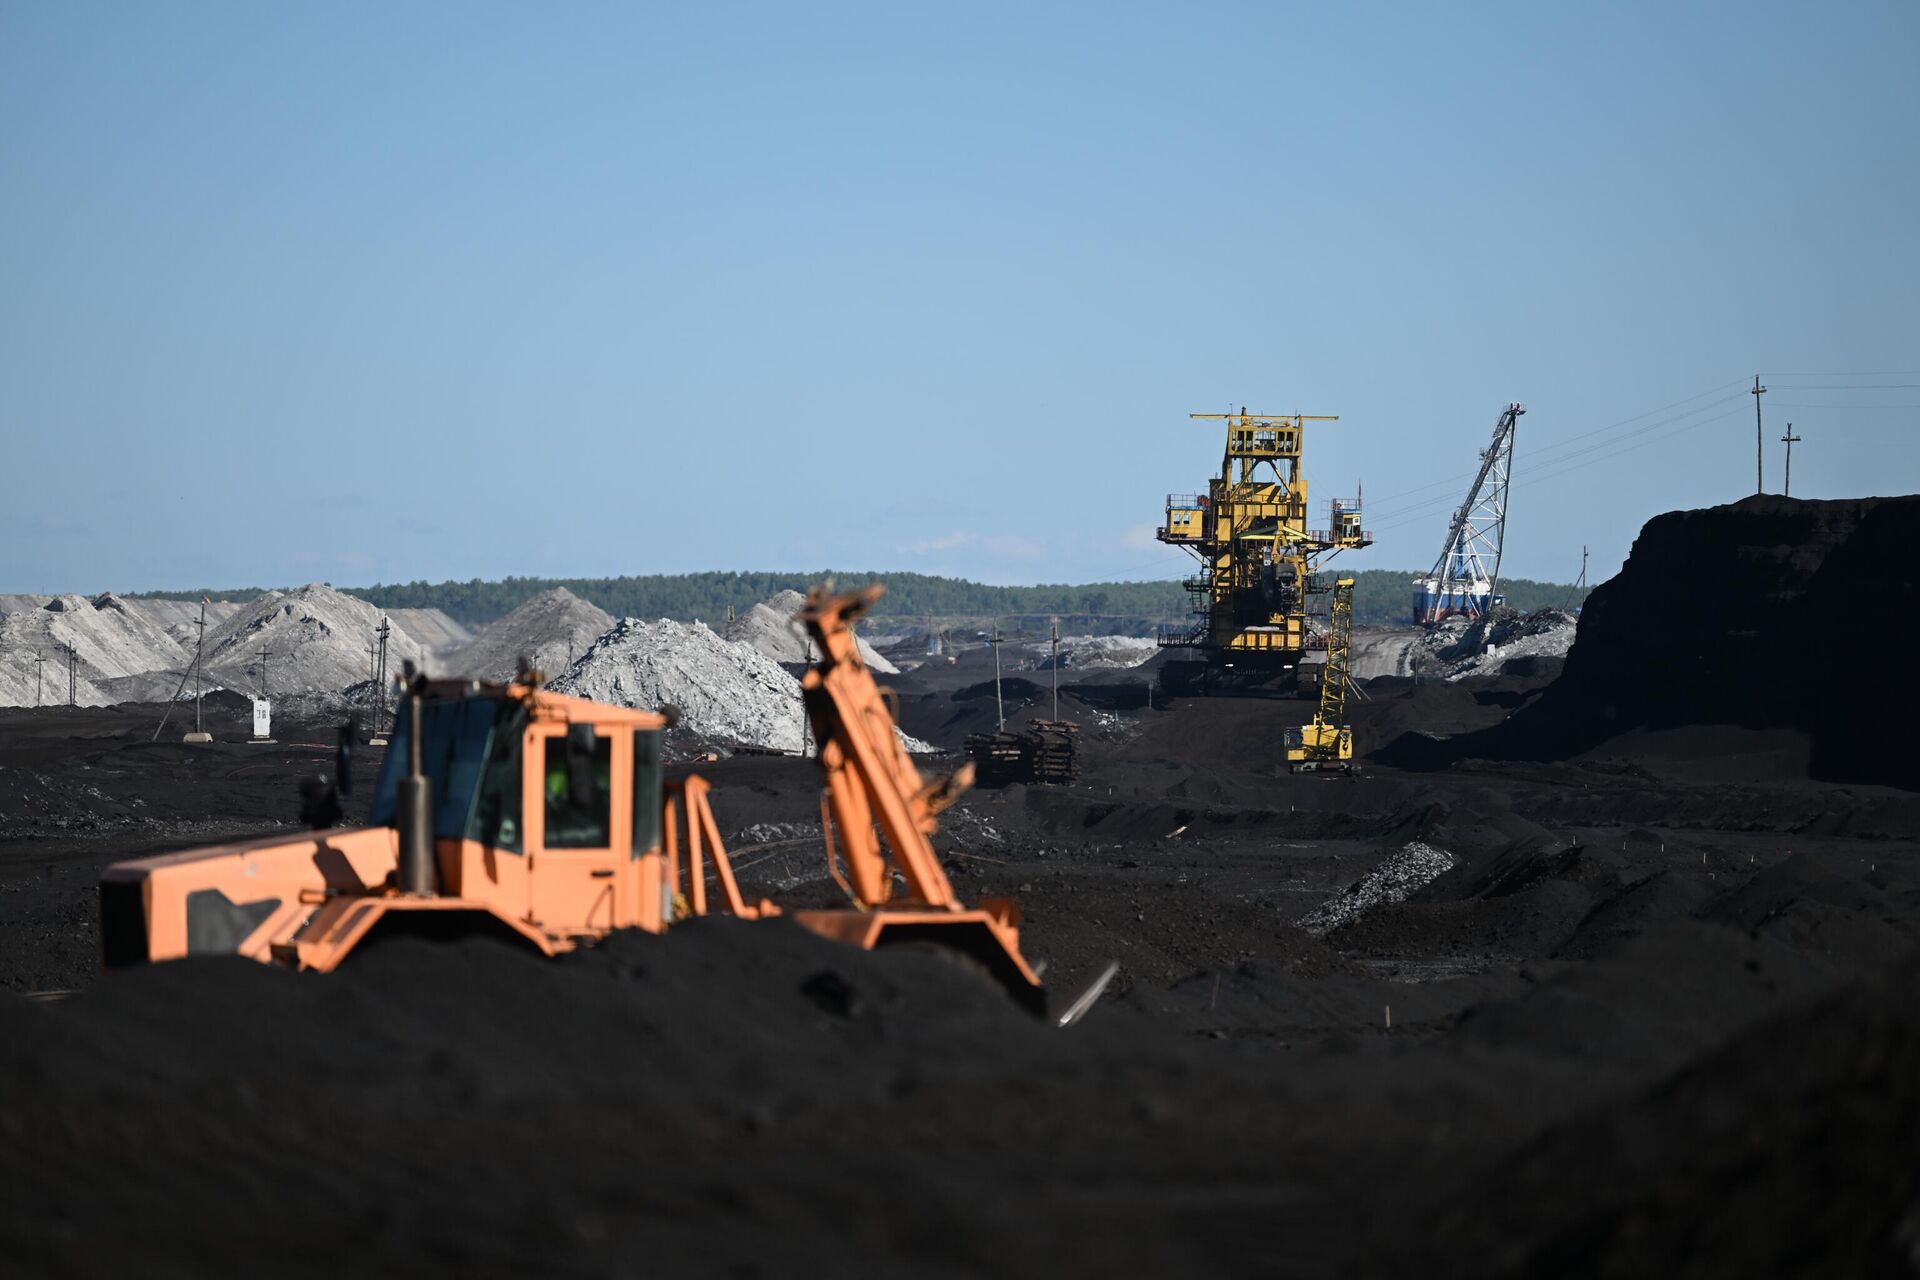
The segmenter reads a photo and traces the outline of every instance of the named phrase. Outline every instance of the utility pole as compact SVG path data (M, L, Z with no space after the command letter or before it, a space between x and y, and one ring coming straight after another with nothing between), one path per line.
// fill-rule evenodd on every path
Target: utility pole
M34 654L36 681L36 699L35 704L36 708L42 705L42 668L46 659L44 655Z
M207 602L203 596L200 605L200 622L198 622L198 639L194 639L194 733L204 733L208 730L200 711L200 654L207 646Z
M386 699L386 686L388 674L388 649L391 630L390 619L384 614L376 633L378 640L378 652L374 683L376 701L375 724L376 736L384 736L387 706Z
M1005 720L1001 681L1000 646L1001 638L996 618L991 625L990 641L994 656L997 727L999 731L1004 731Z
M376 630L377 644L370 642L369 648L374 710L372 731L367 745L382 747L389 745L386 727L387 651L387 638L391 631L389 618L383 614L380 627Z
M183 670L180 681L167 704L167 708L149 741L156 741L170 719L171 712L179 700L188 679L193 678L196 682L196 731L183 737L183 741L190 743L203 743L211 741L211 737L198 727L200 719L200 692L198 677L204 641L206 598L202 598L200 616L197 624L199 631L194 657L188 668Z
M1755 398L1756 420L1756 494L1763 493L1762 430L1761 396L1768 390L1761 383L1759 375L1755 375L1754 386L1751 393Z
M69 706L77 706L77 649L69 642L66 646L68 658L69 690Z
M1583 545L1582 552L1582 568L1577 581L1567 599L1566 608L1570 609L1575 601L1585 589L1587 581L1588 557L1589 551L1587 546Z
M803 693L801 701L801 724L802 734L801 757L806 758L811 755L811 743L810 722L805 706ZM813 661L810 632L803 635L803 655L805 664L810 667Z
M263 699L270 698L270 693L268 679L268 670L269 650L263 647L257 651L261 663L260 672L261 694Z
M1791 453L1793 444L1802 439L1793 433L1793 424L1789 422L1786 429L1786 434L1780 438L1786 447L1785 454L1785 482L1783 488L1783 496L1790 496L1791 472Z
M205 735L203 719L203 690L201 676L204 641L206 600L203 596L200 606L197 628L196 652L194 662L196 726L193 741L210 741L209 737Z
M1059 656L1059 629L1058 616L1050 618L1050 633L1052 653L1052 718L1056 723L1059 719L1058 688Z

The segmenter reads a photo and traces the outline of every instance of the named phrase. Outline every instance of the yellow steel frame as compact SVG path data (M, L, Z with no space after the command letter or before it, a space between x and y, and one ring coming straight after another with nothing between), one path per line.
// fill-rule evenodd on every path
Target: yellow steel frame
M1248 414L1191 414L1193 420L1226 423L1225 450L1219 475L1209 480L1207 495L1170 497L1159 540L1193 549L1205 569L1197 587L1208 596L1203 646L1216 650L1295 662L1308 646L1306 588L1319 556L1333 549L1369 545L1356 512L1337 513L1333 530L1317 532L1307 529L1308 489L1303 467L1305 423L1339 421L1338 416ZM1299 584L1293 606L1251 621L1236 616L1235 599L1260 588L1268 571Z

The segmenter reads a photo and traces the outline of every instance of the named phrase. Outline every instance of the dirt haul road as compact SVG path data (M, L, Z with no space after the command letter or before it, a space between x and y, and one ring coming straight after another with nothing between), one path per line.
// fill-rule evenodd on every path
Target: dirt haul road
M1307 705L1245 698L1130 705L1134 684L1064 685L1063 711L1086 726L1087 770L1075 786L974 792L947 816L937 844L962 894L1009 893L1025 908L1027 949L1062 987L1116 956L1122 980L1086 1025L1052 1032L932 958L851 953L784 926L707 921L547 963L491 947L392 946L327 979L202 960L97 979L84 961L86 888L100 865L233 811L262 823L305 763L292 755L241 777L234 752L143 751L97 711L1 722L0 922L36 943L4 952L8 980L81 987L63 1003L0 998L0 1166L11 1192L1 1245L25 1272L338 1274L347 1244L356 1274L1036 1275L1902 1275L1920 1255L1919 794L1869 781L1810 777L1814 735L1793 725L1641 725L1562 751L1528 728L1529 758L1436 760L1408 729L1495 735L1555 701L1529 681L1379 682L1354 725L1389 758L1353 781L1285 775L1275 743ZM817 781L807 761L747 756L702 766L749 892L831 902L815 838ZM907 731L949 745L993 700L953 670L900 679ZM1015 717L1048 711L1038 686L1009 700Z

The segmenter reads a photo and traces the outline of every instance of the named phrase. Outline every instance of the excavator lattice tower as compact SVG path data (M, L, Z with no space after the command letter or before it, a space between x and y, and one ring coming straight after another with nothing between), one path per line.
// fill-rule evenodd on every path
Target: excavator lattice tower
M1317 575L1320 558L1334 551L1370 546L1358 498L1333 500L1325 528L1309 528L1307 483L1303 468L1305 423L1338 421L1327 416L1250 414L1243 410L1234 414L1192 414L1192 419L1226 423L1226 444L1219 475L1209 480L1206 494L1169 494L1158 540L1193 552L1199 568L1184 584L1193 601L1193 622L1162 631L1161 647L1188 652L1192 657L1168 662L1169 683L1228 678L1253 682L1294 675L1309 651L1326 647L1326 634L1309 627L1310 600L1331 590Z

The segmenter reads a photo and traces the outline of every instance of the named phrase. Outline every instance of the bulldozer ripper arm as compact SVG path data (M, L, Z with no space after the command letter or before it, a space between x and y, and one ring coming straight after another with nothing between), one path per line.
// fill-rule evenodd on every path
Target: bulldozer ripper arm
M821 656L803 678L803 698L819 749L833 829L857 905L868 906L889 902L890 870L897 868L907 883L906 903L938 911L961 909L928 838L937 830L936 813L951 804L972 779L968 769L929 785L920 775L899 738L883 697L857 650L851 625L885 590L876 584L859 593L834 594L816 586L799 614Z

